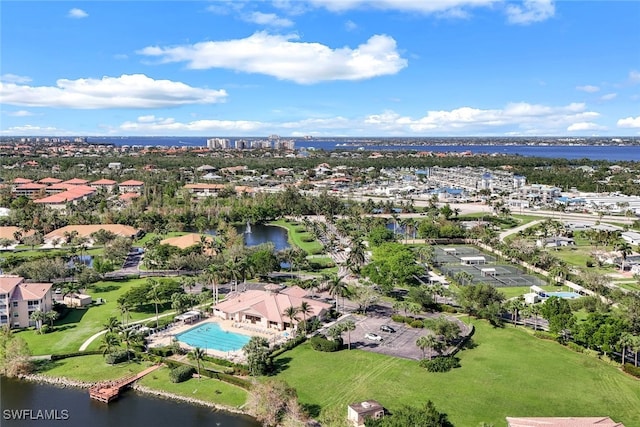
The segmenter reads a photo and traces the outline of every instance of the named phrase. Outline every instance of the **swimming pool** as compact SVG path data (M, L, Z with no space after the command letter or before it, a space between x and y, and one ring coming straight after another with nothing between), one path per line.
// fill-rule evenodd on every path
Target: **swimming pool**
M208 322L199 325L186 331L176 335L176 339L193 347L198 347L204 349L211 349L225 352L239 350L250 340L250 336L235 333L222 330L217 323Z
M556 296L557 297L565 299L574 299L579 298L582 296L581 295L575 292L563 292L557 291L559 292L545 292L545 295L548 297Z

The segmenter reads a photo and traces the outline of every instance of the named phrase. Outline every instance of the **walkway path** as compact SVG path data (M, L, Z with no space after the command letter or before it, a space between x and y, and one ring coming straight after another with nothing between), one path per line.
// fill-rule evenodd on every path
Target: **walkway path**
M500 233L499 236L500 241L504 241L505 238L510 235L514 234L543 222L542 220L536 220L531 222L521 225L517 227L506 230Z
M103 330L93 335L89 338L80 346L79 351L85 351L90 344L96 339L107 332L107 330ZM128 323L127 322L127 326L140 324L143 323L155 320L157 318L154 316L148 318ZM177 313L172 311L172 312L167 313L157 316L161 318L174 315Z

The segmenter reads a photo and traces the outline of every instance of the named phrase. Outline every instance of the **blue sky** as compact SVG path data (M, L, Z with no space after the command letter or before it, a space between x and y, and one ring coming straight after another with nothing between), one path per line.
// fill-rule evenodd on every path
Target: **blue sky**
M0 2L0 135L79 135L290 136L543 136L640 135L640 1L465 0L312 0L234 1L230 2L112 1L63 2L5 1Z

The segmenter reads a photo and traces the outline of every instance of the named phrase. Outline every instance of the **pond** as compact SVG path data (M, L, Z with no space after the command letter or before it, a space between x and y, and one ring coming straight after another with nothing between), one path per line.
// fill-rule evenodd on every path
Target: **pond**
M256 246L261 244L270 242L274 244L275 250L278 251L291 247L288 241L288 233L286 229L281 227L262 224L247 224L243 225L237 225L236 229L238 233L243 235L245 246ZM215 230L207 230L206 233L211 234L216 234Z
M92 267L93 265L93 256L91 255L77 255L72 257L68 264L67 264L69 268L73 268L76 264L82 264L86 266L87 267Z

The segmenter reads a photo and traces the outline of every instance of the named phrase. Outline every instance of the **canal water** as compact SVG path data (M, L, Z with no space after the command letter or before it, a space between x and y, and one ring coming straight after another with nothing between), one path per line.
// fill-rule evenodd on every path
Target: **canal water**
M49 427L63 426L68 427L153 426L162 427L194 427L199 426L234 427L260 427L259 423L247 416L216 411L209 408L149 396L130 390L125 392L120 399L107 405L90 399L87 390L74 388L64 388L0 377L0 427L30 427L34 426Z

